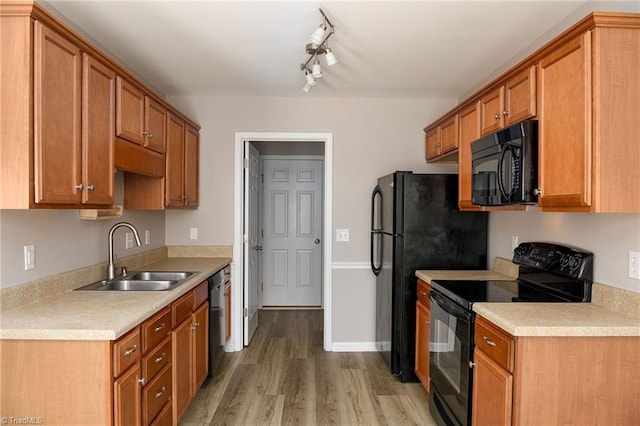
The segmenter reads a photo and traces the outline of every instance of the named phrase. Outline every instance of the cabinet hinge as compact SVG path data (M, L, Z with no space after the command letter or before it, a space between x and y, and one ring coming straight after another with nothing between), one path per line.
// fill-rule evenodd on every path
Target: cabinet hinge
M244 317L248 317L248 308L244 308L243 313Z

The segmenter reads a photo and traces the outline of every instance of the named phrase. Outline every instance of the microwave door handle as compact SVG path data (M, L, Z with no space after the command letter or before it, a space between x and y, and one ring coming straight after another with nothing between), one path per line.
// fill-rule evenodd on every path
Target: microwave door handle
M506 191L504 187L504 183L502 178L503 174L504 157L505 157L507 151L510 151L510 149L506 144L505 147L501 150L498 161L497 176L498 184L498 188L502 196L507 200L510 198Z

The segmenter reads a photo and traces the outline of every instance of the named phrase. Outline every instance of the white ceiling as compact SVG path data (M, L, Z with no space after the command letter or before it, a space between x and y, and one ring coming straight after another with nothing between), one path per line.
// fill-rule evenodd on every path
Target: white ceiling
M472 89L577 9L585 6L586 1L412 1L162 1L72 1L50 0L42 3L95 43L158 91L166 95L310 96L458 97ZM335 26L335 32L330 41L339 63L331 68L324 67L324 77L309 95L302 93L304 78L299 65L308 59L304 49L309 36L321 21L320 6Z

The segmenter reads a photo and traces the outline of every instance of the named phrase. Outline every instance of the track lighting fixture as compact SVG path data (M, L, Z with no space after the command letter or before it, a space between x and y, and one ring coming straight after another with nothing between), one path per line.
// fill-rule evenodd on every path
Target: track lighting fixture
M310 36L310 43L305 46L306 53L310 56L305 63L301 64L301 70L305 73L306 83L303 87L303 91L308 93L317 82L316 79L323 77L322 68L320 63L319 56L325 54L326 66L333 66L338 62L332 50L328 45L328 39L334 34L334 27L321 8L319 10L322 16L322 22ZM312 63L311 69L308 65Z

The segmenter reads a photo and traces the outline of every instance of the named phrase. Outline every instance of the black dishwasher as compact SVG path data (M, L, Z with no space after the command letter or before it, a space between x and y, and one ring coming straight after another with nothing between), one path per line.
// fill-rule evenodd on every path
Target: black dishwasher
M220 367L224 355L225 333L225 305L224 294L225 282L229 279L225 271L229 269L226 268L214 274L207 279L209 292L209 302L210 306L209 319L209 372L208 377L211 378L217 371Z

